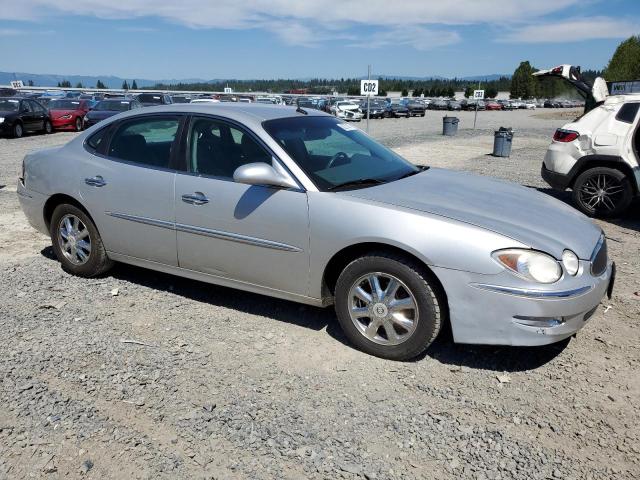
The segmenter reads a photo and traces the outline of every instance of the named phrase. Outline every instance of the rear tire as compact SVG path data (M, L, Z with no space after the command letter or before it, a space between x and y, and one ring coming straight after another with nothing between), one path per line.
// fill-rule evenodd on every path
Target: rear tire
M67 204L61 204L56 207L51 218L50 229L53 250L65 271L76 276L91 278L103 274L111 268L113 263L108 257L100 236L95 225L91 219L84 211L73 205Z
M335 308L339 322L346 336L355 347L367 353L383 358L395 360L409 360L424 352L435 339L440 331L444 320L441 302L436 293L436 282L425 268L413 261L398 255L383 252L367 254L355 260L345 267L337 281L335 291ZM369 280L375 276L378 280Z
M587 170L580 174L573 185L572 196L574 203L581 212L591 217L604 218L611 218L619 216L628 208L633 198L633 188L627 176L619 170L605 167L596 167Z
M50 121L51 120L45 120L44 125L44 133L47 134L51 134L53 131L52 125Z

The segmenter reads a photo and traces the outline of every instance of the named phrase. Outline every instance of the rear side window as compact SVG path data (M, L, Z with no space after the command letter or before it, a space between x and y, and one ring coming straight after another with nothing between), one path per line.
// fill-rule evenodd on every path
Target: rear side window
M616 116L616 120L627 123L633 123L636 117L640 104L640 103L625 103L620 109Z
M107 136L108 128L103 128L95 133L90 137L86 140L86 147L90 150L94 151L98 151L100 146L102 145Z
M108 155L113 158L160 168L169 168L172 150L179 125L179 117L158 117L140 119L127 122L118 127L110 143Z

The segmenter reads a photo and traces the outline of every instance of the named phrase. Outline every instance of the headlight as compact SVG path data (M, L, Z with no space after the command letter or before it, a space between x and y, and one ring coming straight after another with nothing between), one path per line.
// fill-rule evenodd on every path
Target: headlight
M579 267L579 260L576 254L570 250L565 250L562 255L562 262L564 267L566 271L569 275L574 276L577 274Z
M3 123L4 121L4 117L0 117L0 123Z
M557 260L546 254L532 250L516 249L508 249L494 252L492 256L497 262L521 277L541 283L549 284L558 281L562 275L562 270Z

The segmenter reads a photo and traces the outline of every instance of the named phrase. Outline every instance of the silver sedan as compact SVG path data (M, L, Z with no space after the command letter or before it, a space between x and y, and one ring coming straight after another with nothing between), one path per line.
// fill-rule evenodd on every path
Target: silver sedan
M583 327L613 283L614 266L608 257L604 233L587 218L561 202L528 188L465 173L415 166L349 124L319 111L255 104L181 104L127 112L101 122L62 147L27 154L17 189L22 208L33 227L51 236L54 251L66 271L86 278L103 274L117 261L207 282L318 306L335 305L337 317L350 342L364 351L389 359L410 359L424 351L448 323L456 342L539 346L567 338Z

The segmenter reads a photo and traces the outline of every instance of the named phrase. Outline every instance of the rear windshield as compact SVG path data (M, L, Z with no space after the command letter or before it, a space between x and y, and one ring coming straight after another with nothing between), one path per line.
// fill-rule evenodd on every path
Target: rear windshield
M99 111L125 111L129 110L130 101L106 100L108 101L102 101L97 104L94 110Z
M0 111L18 111L19 105L19 100L13 99L4 99L0 98Z
M80 101L76 100L54 100L49 103L49 107L51 110L60 109L69 110L80 109Z
M149 103L154 103L161 104L162 102L162 97L161 95L153 94L141 94L137 97L140 102Z

